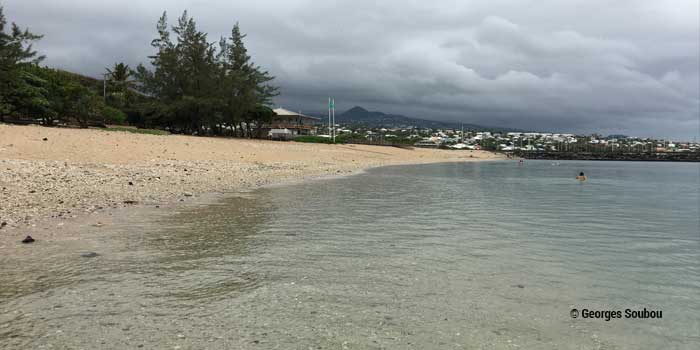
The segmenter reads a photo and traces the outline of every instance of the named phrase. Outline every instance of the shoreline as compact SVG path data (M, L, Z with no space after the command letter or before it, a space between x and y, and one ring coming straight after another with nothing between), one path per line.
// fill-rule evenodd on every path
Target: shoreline
M411 150L361 145L327 145L259 140L211 138L174 135L145 135L89 129L59 129L34 126L13 126L0 124L0 188L3 199L0 203L0 223L8 222L0 231L0 248L19 241L27 235L35 235L42 240L71 239L78 237L84 225L104 225L112 215L128 219L129 210L209 203L222 196L253 191L262 187L291 185L299 182L355 175L376 167L396 165L493 160L506 159L500 155L482 151Z

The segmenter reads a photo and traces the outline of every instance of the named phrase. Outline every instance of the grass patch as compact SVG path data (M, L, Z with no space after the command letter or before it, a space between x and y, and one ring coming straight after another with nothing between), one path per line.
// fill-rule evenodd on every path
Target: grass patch
M161 135L167 135L171 134L168 131L156 129L144 129L125 127L107 127L109 128L102 129L100 130L109 131L117 131L134 133L138 134Z
M298 136L293 139L293 141L297 142L308 143L324 143L328 144L332 143L332 139L316 136Z

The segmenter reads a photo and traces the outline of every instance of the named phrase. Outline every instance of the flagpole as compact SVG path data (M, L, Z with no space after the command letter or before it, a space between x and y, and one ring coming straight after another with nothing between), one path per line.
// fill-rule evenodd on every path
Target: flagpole
M333 98L332 103L332 110L333 128L333 143L335 143L336 138L336 134L335 117L335 102Z
M329 137L331 137L331 99L329 96L328 101L328 127Z

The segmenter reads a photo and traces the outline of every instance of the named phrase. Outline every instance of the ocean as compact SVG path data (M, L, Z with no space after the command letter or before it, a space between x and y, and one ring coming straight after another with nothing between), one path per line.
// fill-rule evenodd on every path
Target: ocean
M700 163L678 163L553 161L499 161L383 167L352 176L234 193L212 204L143 210L108 227L92 229L85 239L33 247L31 256L0 257L0 348L302 349L698 349L700 339ZM589 179L582 184L574 177L584 171ZM98 256L84 256L86 251L95 251Z

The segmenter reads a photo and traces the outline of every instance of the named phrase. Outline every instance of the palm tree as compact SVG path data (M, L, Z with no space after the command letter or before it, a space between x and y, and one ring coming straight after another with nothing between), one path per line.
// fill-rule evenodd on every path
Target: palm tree
M131 78L132 72L128 64L121 63L116 63L112 69L107 68L107 73L108 79L112 84L116 91L124 93L130 89L134 87L134 82Z
M123 107L128 104L129 97L135 86L135 82L132 78L132 71L128 65L123 63L115 63L112 69L106 68L107 73L105 75L106 85L108 83L110 92L109 97L112 103L118 106Z

